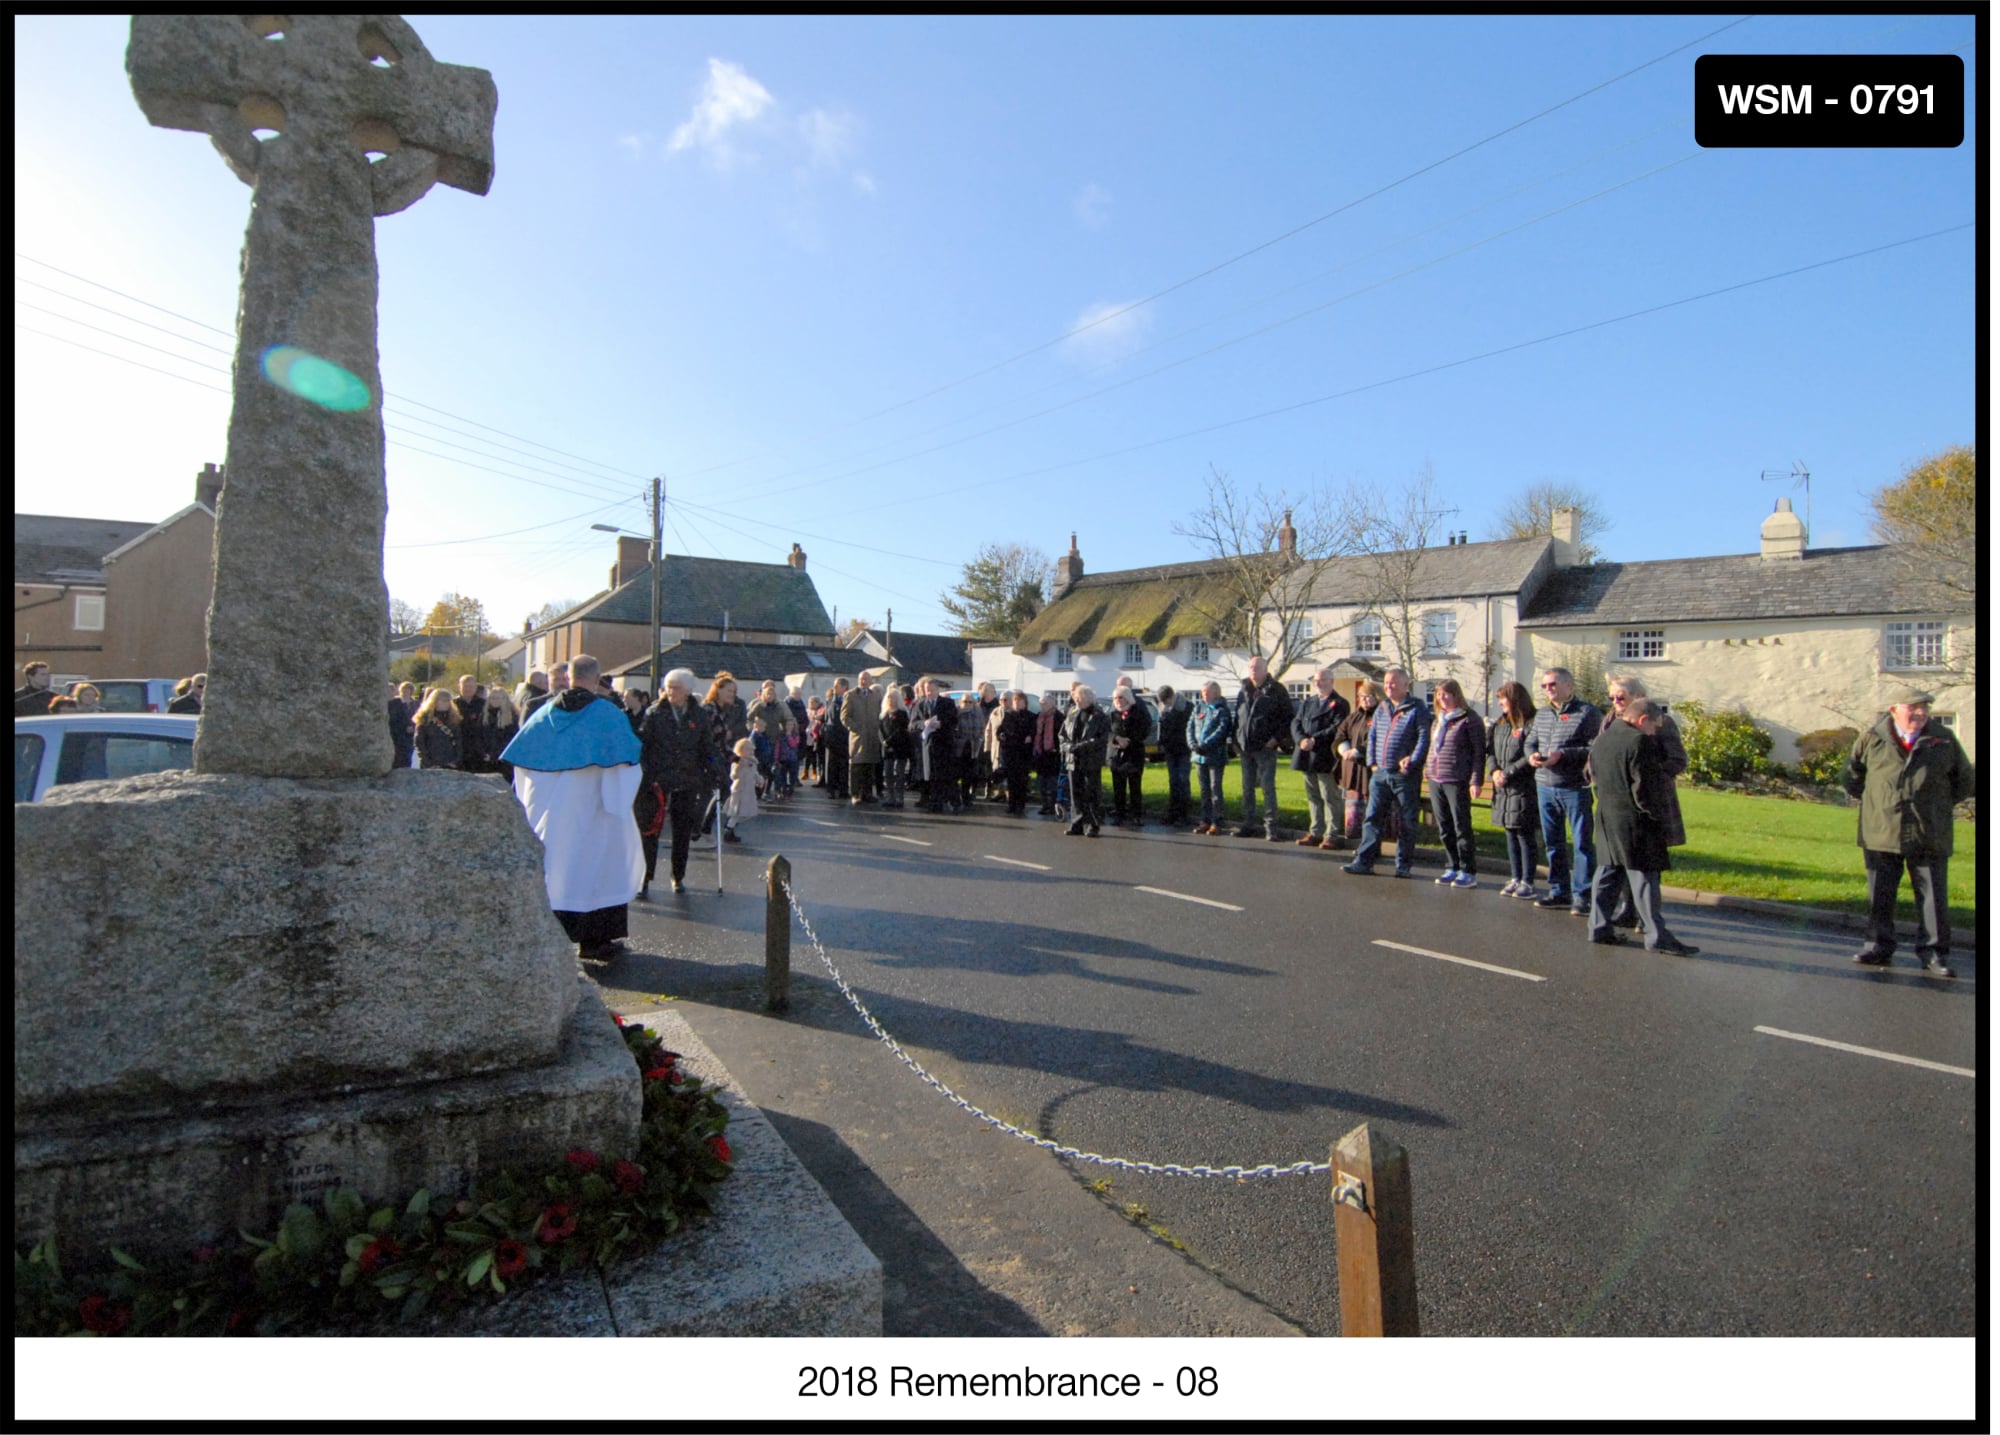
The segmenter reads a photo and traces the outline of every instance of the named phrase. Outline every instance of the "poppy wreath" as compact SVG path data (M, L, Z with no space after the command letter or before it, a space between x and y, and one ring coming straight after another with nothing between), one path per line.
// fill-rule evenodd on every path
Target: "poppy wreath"
M292 1204L272 1231L196 1247L178 1260L144 1262L115 1247L95 1262L65 1271L52 1240L15 1248L15 1335L265 1335L389 1327L475 1300L491 1301L552 1272L611 1265L647 1251L708 1211L708 1192L732 1173L726 1110L703 1080L684 1070L651 1030L613 1016L641 1074L642 1106L639 1147L629 1158L586 1150L571 1151L552 1170L501 1170L460 1200L435 1199L426 1189L396 1203L371 1205L349 1187L328 1191L318 1205Z

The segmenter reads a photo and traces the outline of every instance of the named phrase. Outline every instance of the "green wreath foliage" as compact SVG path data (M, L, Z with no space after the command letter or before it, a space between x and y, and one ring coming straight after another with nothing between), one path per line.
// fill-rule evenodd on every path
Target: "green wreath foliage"
M731 1173L733 1157L724 1133L729 1115L706 1083L683 1071L652 1030L614 1017L643 1076L639 1150L628 1160L577 1149L553 1170L498 1172L461 1200L435 1200L427 1189L395 1203L372 1205L350 1187L329 1190L318 1205L291 1204L272 1231L192 1250L177 1260L147 1263L116 1247L76 1271L65 1270L52 1239L16 1247L13 1267L16 1335L272 1335L309 1329L385 1327L475 1300L492 1300L551 1272L610 1265L649 1250L708 1209L708 1192Z

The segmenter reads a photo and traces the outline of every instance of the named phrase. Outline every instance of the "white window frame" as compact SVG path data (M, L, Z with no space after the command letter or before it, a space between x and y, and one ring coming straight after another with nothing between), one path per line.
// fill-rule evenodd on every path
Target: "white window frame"
M1051 665L1052 669L1060 671L1069 671L1075 669L1075 655L1066 643L1056 642L1052 644Z
M102 632L105 627L106 596L102 594L79 594L75 596L73 626L76 631L87 632ZM87 620L86 612L92 616Z
M1892 621L1885 624L1884 637L1884 669L1890 671L1932 671L1947 667L1949 652L1949 626L1946 620L1917 619ZM1924 639L1934 639L1936 650L1933 661L1920 661L1920 645Z
M1615 646L1616 660L1624 663L1663 661L1668 657L1664 629L1628 629L1618 631Z
M1139 640L1121 640L1121 666L1127 668L1142 668L1144 664L1144 647Z
M780 633L777 639L778 645L792 647L803 647L807 645L807 641L804 635L787 633Z
M1303 703L1311 690L1311 680L1288 681L1285 685L1287 692L1295 704Z
M1456 609L1435 609L1426 611L1422 616L1421 624L1422 640L1421 655L1426 656L1450 656L1457 652L1458 616ZM1433 622L1441 626L1448 623L1449 629L1441 646L1433 639Z
M1352 637L1351 651L1357 654L1381 654L1384 650L1384 622L1378 615L1366 614L1356 619L1351 629Z

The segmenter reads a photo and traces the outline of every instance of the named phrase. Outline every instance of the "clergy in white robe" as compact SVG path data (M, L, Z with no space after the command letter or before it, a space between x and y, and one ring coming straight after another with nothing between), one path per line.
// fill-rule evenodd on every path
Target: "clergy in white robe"
M627 935L627 905L645 878L643 849L632 806L641 780L640 743L621 707L582 686L571 687L537 709L500 756L514 768L514 788L535 834L543 842L546 886L553 912L585 958L603 959L617 954L616 942ZM573 679L580 659L571 664Z

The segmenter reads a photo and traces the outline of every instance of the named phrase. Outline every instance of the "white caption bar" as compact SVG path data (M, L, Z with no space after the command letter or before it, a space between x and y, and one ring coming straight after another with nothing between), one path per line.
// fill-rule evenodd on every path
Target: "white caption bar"
M1135 890L1183 901L1240 913L1244 908L1237 905L1191 895L1148 886L1136 886Z
M1760 1025L1754 1028L1755 1032L1861 1055L1976 1079L1975 1070L1846 1043L1825 1038L1792 1032Z
M1535 982L1542 982L1546 980L1544 976L1383 939L1374 939L1373 944L1406 952Z
M987 859L1007 865L1040 871L1051 871L1050 865L1008 858L992 854L984 854Z

